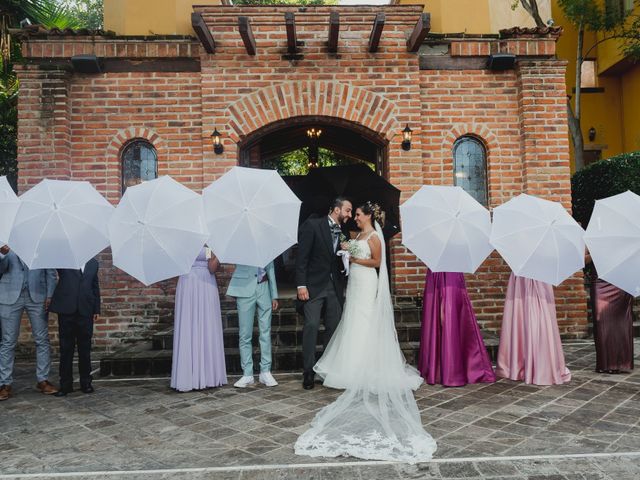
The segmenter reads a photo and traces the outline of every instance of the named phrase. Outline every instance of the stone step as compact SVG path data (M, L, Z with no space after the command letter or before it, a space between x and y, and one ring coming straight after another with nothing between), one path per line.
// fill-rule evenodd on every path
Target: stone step
M100 376L128 376L165 375L171 373L172 352L168 350L151 350L150 341L144 345L138 345L120 351L114 354L103 357L100 362ZM302 371L302 353L299 347L273 345L272 350L272 372L291 372ZM238 375L242 373L238 348L225 348L225 354L226 370L229 375ZM414 363L419 349L419 342L402 342L401 347L408 362ZM258 371L260 359L259 348L255 347L253 355L256 372ZM319 344L317 348L317 354L319 359L322 348Z
M277 346L302 346L303 325L286 325L284 326L272 326L271 333L272 345ZM421 324L417 322L415 323L405 323L396 326L399 342L420 341ZM152 350L172 350L173 346L173 328L169 328L156 333L152 337ZM224 345L228 346L237 345L239 331L238 327L228 327L223 329ZM257 345L259 332L257 326L258 325L254 325L253 336L253 343ZM325 327L321 325L318 341L322 344L322 335Z
M272 327L289 326L303 326L304 322L304 317L297 314L294 306L289 304L293 301L285 300L286 304L280 308L272 315ZM394 308L396 325L400 325L406 323L419 323L421 320L421 309L413 305L407 306L398 306ZM222 318L223 328L237 328L238 322L237 310L231 308L222 310Z
M113 354L104 356L100 363L100 376L128 376L167 375L171 373L172 351L167 349L161 350L152 350L152 341L127 347ZM302 357L301 346L287 346L274 344L272 348L272 371L277 372L298 372L302 370ZM229 375L238 375L242 373L238 348L225 347L226 370ZM419 341L401 341L400 344L408 364L417 365L417 359L419 351ZM497 355L498 340L496 336L485 335L485 344L492 360L494 362ZM256 372L259 367L259 349L256 342L254 342L254 365ZM319 344L317 350L318 358L323 348Z

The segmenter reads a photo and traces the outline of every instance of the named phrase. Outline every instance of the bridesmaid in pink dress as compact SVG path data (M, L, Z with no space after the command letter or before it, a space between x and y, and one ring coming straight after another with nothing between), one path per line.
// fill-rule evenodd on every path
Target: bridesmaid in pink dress
M501 332L496 372L496 376L523 381L528 384L545 385L562 384L571 381L571 375L566 366L557 323L554 293L551 284L516 276L512 273L509 280Z
M421 339L418 366L419 371L428 384L439 384L450 387L461 386L472 383L494 383L496 379L466 288L463 273L438 272L434 273L428 270L424 295Z

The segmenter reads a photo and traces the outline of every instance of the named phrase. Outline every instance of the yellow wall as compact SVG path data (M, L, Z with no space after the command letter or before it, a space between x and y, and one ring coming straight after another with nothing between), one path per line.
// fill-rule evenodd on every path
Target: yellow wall
M194 35L191 25L191 19L192 5L219 5L221 0L104 0L104 29L114 31L120 35Z
M427 0L423 1L401 0L399 4L425 4L425 10L431 14L431 32L436 33L457 33L461 32L472 33L490 33L490 19L488 2L480 0ZM461 15L460 12L468 12L473 13L470 15ZM455 10L458 14L453 14Z
M490 13L490 21L491 28L490 32L494 33L500 30L515 26L528 27L535 27L535 23L529 14L524 9L519 6L515 9L511 9L514 0L488 0ZM537 0L540 16L544 22L552 18L551 9L551 0ZM448 3L455 3L455 0ZM480 1L475 3L481 3Z
M605 158L626 152L640 150L640 115L636 112L640 111L640 65L635 65L631 69L615 74L611 73L607 74L606 70L624 60L618 40L606 40L599 44L588 53L588 58L596 58L598 75L597 86L605 89L600 93L585 93L582 97L582 117L581 124L586 148L604 146L601 157ZM552 14L556 25L563 26L564 31L557 45L557 57L568 60L567 73L567 93L571 95L575 82L577 32L564 16L556 0L552 1ZM602 35L587 32L585 36L585 54ZM596 138L591 146L588 138L588 131L592 126L597 130ZM635 13L640 15L640 6L636 6Z
M512 11L510 7L514 0L398 0L398 4L425 4L425 10L431 14L431 33L457 33L464 32L473 34L496 33L502 29L517 26L536 26L525 10L519 7ZM541 16L545 20L551 17L551 11L550 0L538 0Z
M640 151L640 64L636 64L632 69L624 74L621 80L622 97L621 102L624 108L622 117L623 133L623 147L625 152L636 151Z

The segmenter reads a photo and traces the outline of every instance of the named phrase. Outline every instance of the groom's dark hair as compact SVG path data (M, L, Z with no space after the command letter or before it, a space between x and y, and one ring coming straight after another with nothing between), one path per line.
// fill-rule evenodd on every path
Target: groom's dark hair
M333 201L330 207L330 213L331 211L332 213L335 208L342 208L343 205L345 201L349 201L346 197L338 196Z

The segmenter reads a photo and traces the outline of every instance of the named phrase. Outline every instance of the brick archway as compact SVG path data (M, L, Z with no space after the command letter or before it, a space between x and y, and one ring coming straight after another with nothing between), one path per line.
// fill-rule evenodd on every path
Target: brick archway
M113 203L117 203L121 197L122 193L121 189L122 169L120 155L123 148L130 141L136 139L142 139L147 141L155 148L158 161L159 174L160 174L161 160L167 157L165 149L165 142L161 136L153 129L146 127L129 127L120 130L112 137L105 151L105 157L104 161L106 166L105 172L107 188L105 192L106 198Z
M164 142L158 133L151 129L146 127L129 127L118 131L112 138L106 150L106 161L108 162L115 157L118 158L121 150L126 143L137 138L146 140L153 145L160 157L160 152L163 148Z
M396 116L396 105L383 96L367 89L333 81L301 81L299 82L289 82L263 88L242 98L228 107L226 113L231 138L236 142L240 142L249 134L269 124L292 117L313 116L320 116L338 118L359 124L379 134L389 140L400 133L401 128Z
M473 123L475 124L460 124L454 125L452 129L444 135L442 144L443 154L443 158L447 158L446 155L450 155L454 144L457 139L463 136L467 135L476 137L484 143L487 150L487 161L491 152L497 151L500 147L498 139L496 136L486 125Z

